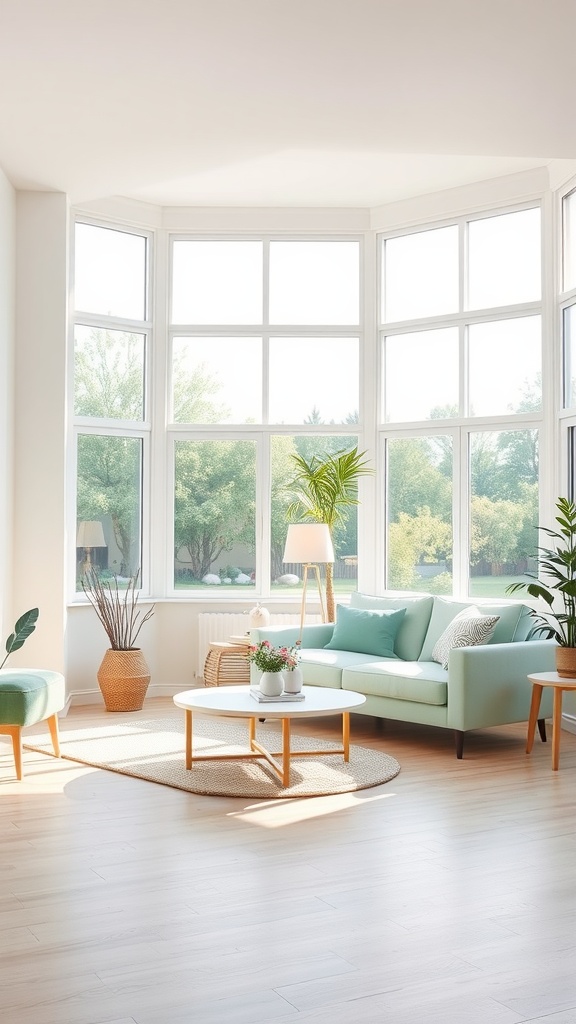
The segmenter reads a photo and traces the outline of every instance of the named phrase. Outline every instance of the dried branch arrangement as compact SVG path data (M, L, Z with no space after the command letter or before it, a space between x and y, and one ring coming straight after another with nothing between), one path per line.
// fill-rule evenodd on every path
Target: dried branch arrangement
M125 589L120 589L117 580L103 582L94 568L90 568L82 579L82 589L93 606L105 630L112 650L123 651L135 649L138 636L143 625L154 614L154 605L144 614L137 608L138 600L137 585L139 580L140 572L131 577Z

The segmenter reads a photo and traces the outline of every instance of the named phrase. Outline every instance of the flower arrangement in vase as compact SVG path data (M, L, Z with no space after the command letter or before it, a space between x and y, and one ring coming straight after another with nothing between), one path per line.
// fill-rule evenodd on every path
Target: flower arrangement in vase
M284 689L285 679L284 672L296 669L298 657L299 643L292 647L273 647L269 641L264 640L255 645L251 645L247 657L249 662L254 663L262 673L260 684L261 691L268 696L279 696Z

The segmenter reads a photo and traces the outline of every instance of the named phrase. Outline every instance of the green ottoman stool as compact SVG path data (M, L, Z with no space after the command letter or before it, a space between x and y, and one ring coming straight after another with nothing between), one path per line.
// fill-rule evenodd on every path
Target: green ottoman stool
M9 735L12 740L17 779L22 780L22 728L46 720L50 731L55 756L60 757L57 714L65 705L65 678L60 673L48 670L26 669L13 671L6 669L0 671L0 735Z

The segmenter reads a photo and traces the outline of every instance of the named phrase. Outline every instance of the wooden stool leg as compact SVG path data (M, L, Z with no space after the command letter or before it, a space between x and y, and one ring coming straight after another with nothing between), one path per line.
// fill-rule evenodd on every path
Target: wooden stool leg
M54 751L55 757L60 757L59 733L58 728L58 718L56 713L47 719L48 726L49 728Z
M20 781L22 780L22 749L21 726L7 726L3 728L3 733L6 729L6 734L10 735L12 741L15 766L17 779Z

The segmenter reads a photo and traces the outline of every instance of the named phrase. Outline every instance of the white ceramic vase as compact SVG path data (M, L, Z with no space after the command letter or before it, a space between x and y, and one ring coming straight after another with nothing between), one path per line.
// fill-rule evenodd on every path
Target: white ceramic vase
M301 692L303 684L303 671L297 666L290 670L284 670L283 674L284 682L284 690L288 693L297 693Z
M282 672L264 672L260 679L259 688L261 693L266 696L271 697L279 696L283 692L284 684L283 676Z

